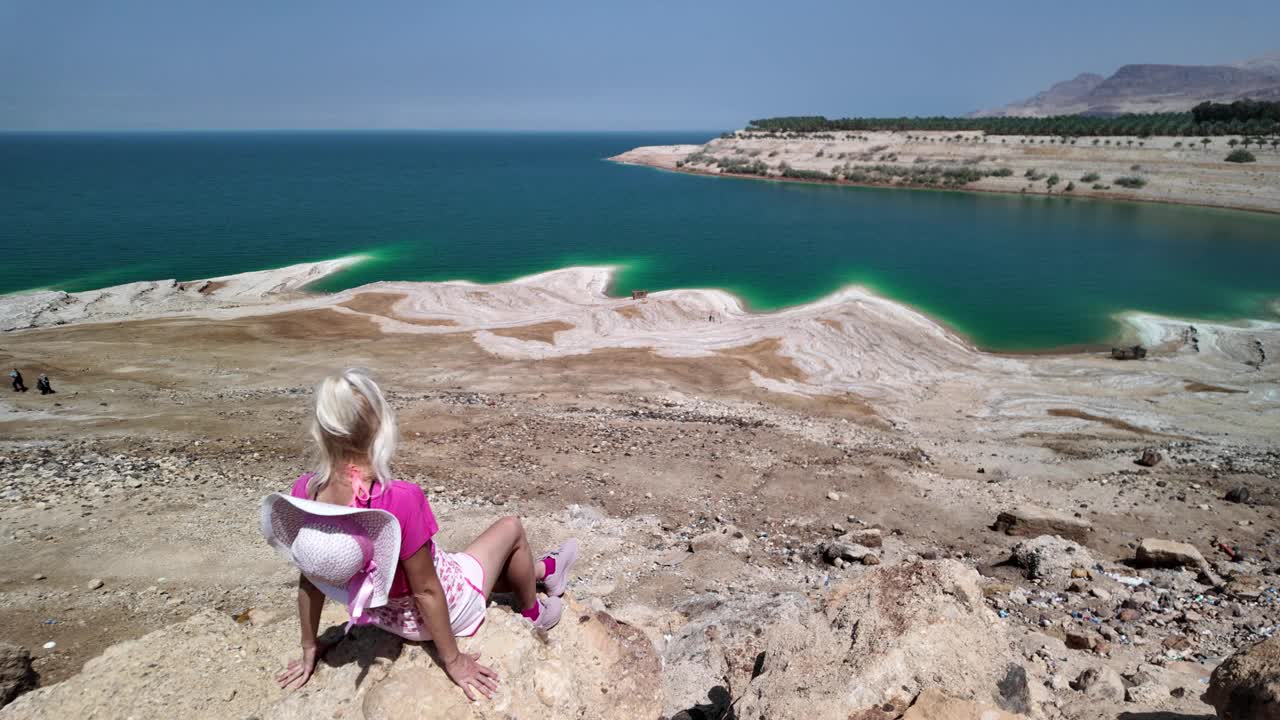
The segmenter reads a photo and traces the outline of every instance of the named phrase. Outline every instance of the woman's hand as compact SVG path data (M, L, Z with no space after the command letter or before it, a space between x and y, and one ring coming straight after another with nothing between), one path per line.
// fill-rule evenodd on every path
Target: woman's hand
M445 668L451 680L461 688L470 702L475 700L472 689L479 691L487 698L491 698L498 686L498 678L497 673L488 667L478 663L479 654L459 652L452 660L446 663Z
M302 659L291 662L275 679L281 688L297 690L305 685L313 674L317 660L324 652L327 646L318 645L312 646L304 646Z

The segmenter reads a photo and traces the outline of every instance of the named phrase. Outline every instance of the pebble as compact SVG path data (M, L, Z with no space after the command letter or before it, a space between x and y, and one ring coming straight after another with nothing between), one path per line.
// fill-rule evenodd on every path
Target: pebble
M88 590L96 590L104 586L104 581L98 578L94 578L89 581L88 586Z
M826 494L827 499L833 501L837 501L840 499L840 495L837 491L832 491Z
M56 641L47 641L42 647L47 650L52 649L56 647Z
M33 581L38 581L46 579L46 575L42 573L37 573L32 576Z

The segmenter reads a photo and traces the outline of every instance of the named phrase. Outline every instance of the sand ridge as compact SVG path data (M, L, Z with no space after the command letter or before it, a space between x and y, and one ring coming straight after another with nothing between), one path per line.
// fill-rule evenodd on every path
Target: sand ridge
M1206 395L1186 391L1187 383L1238 388L1244 392L1219 397L1230 407L1229 414L1279 411L1280 322L1204 323L1132 312L1120 316L1135 338L1154 349L1147 362L1119 363L1103 353L1022 356L982 352L954 332L920 312L859 287L847 287L817 301L768 313L751 312L735 295L715 288L656 291L639 300L608 296L615 272L611 267L572 267L485 286L470 282L379 282L331 294L304 294L296 289L353 263L353 259L219 278L222 288L203 294L160 283L144 294L135 284L63 297L68 311L25 314L31 298L23 295L0 297L0 318L25 317L30 324L113 322L131 318L194 317L216 321L261 318L289 337L333 323L332 336L354 331L360 338L446 334L466 338L486 354L512 361L542 361L637 351L626 363L644 365L644 357L711 361L719 356L744 364L755 387L779 396L849 398L889 412L903 428L941 423L932 405L940 395L969 404L966 417L1017 419L1027 433L1098 426L1086 417L1102 417L1153 433L1182 436L1216 432L1223 418L1196 412L1170 414L1157 398L1172 398L1177 404L1209 405ZM1250 432L1267 432L1269 421L1244 423ZM1072 414L1051 413L1066 407Z

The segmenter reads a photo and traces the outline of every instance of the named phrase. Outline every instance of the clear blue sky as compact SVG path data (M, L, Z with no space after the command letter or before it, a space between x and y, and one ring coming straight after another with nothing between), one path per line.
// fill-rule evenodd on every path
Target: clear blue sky
M876 115L956 114L1021 98L1083 70L1106 74L1130 62L1225 63L1280 49L1280 1L1237 1L1224 6L1195 2L926 2L642 0L522 1L354 0L0 0L0 129L374 128L571 129L713 129L739 127L751 118L779 114Z

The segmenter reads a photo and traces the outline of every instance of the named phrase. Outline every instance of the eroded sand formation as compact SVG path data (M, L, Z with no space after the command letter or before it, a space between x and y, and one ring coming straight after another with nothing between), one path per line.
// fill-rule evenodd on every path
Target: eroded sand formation
M0 635L33 650L44 686L0 710L0 717L101 716L397 717L428 707L481 717L727 717L931 718L950 717L1116 718L1122 713L1212 713L1200 699L1210 670L1227 655L1276 631L1279 551L1275 531L1280 330L1263 322L1230 327L1139 315L1125 319L1152 351L1146 361L1117 362L1102 353L1007 357L983 353L920 313L854 288L778 314L752 314L725 292L693 290L653 293L643 300L609 298L607 268L575 268L501 284L381 283L331 295L304 295L297 288L337 265L297 267L203 283L155 283L163 292L124 290L0 299L5 326L2 362L50 371L58 396L4 395L0 424L0 549L9 559L0 588ZM373 366L392 393L405 436L397 470L427 488L453 548L501 514L522 514L537 547L578 535L587 549L565 622L545 637L533 637L504 607L491 608L485 630L471 644L504 675L503 694L470 710L424 650L364 631L340 643L307 689L290 695L272 688L270 674L295 653L292 576L256 536L254 502L301 472L308 388L331 367ZM1191 542L1204 566L1134 569L1135 547L1146 536ZM1002 511L1018 518L1010 526L1013 536L988 528ZM1153 468L1133 464L1145 446L1163 455ZM1246 503L1222 500L1243 487Z

